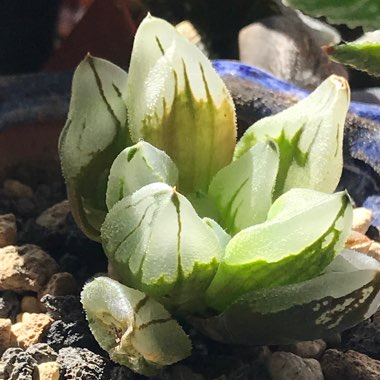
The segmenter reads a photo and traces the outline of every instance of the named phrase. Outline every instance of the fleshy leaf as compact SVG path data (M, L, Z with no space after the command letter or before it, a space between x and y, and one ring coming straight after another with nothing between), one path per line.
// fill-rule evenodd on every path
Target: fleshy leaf
M293 189L276 200L269 212L267 221L261 224L250 227L240 232L231 239L227 246L217 272L207 292L207 297L209 305L221 311L242 295L250 291L295 283L307 280L316 276L328 265L341 250L350 231L352 222L352 208L349 198L344 192L333 194L326 194L307 189Z
M186 194L186 198L190 201L197 213L201 218L208 217L219 221L220 217L220 214L214 201L208 194L202 191L197 191L197 192Z
M283 2L301 10L302 11L313 16L318 17L325 16L332 24L345 24L353 28L358 26L362 26L367 30L374 30L379 28L380 22L380 0L297 0L283 0Z
M344 124L349 104L350 93L348 84L345 79L333 75L327 79L310 95L293 106L275 115L261 119L249 128L236 146L235 159L241 156L257 143L262 141L273 140L278 144L280 152L280 163L275 192L275 198L290 189L298 187L307 188L325 192L333 192L339 182L343 165L342 145Z
M110 172L107 188L106 201L108 209L111 209L113 205L126 196L130 195L144 186L151 183L160 182L166 183L172 186L176 185L178 178L178 171L175 165L167 154L144 141L140 142L123 150L117 157L113 163Z
M67 192L74 218L85 234L92 239L98 240L100 227L107 211L106 202L106 187L109 170L113 161L120 151L130 144L127 126L127 115L125 89L127 84L127 73L111 63L88 55L80 64L76 70L73 78L71 102L67 122L60 136L59 149L61 164L67 187Z
M327 337L353 327L364 319L368 318L380 307L380 265L378 261L360 253L346 250L336 257L334 261L328 266L323 274L311 280L296 284L247 293L239 299L220 315L207 319L193 319L193 323L202 333L220 342L238 344L263 345L289 344L298 341L310 340Z
M127 285L140 290L159 299L166 306L171 307L175 305L176 311L189 310L194 312L203 306L205 291L216 271L222 253L222 249L213 230L209 228L197 214L189 201L174 188L162 183L155 183L144 187L128 197L123 198L108 213L101 230L102 243L110 262L116 273L117 278Z
M265 221L269 210L272 204L272 197L279 166L279 153L277 145L272 142L264 142L256 145L243 155L233 162L219 171L213 179L209 188L209 194L215 201L221 214L224 227L233 234L245 228Z
M330 49L329 53L333 59L339 62L353 67L356 69L368 72L368 73L373 75L380 76L380 43L370 42L362 42L360 43L351 43L340 45Z
M166 152L179 168L179 190L186 194L199 190L206 191L211 179L216 172L231 161L236 138L236 125L233 101L224 83L214 70L210 62L199 49L176 31L174 27L165 21L148 15L140 25L136 34L129 71L128 98L129 121L132 139L136 142L141 138Z
M214 220L210 218L206 217L204 218L203 219L204 223L214 232L223 250L225 249L228 243L231 239L231 236Z
M165 366L180 361L191 354L191 343L187 335L161 304L139 291L125 286L107 277L99 277L86 284L81 294L81 300L92 332L101 347L108 352L112 360L128 367L134 371L147 376L155 375Z

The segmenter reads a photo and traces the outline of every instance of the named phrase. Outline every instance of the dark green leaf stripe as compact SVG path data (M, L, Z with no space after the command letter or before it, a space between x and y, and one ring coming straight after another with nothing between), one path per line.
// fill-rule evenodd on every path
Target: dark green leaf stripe
M304 283L248 293L219 315L208 319L191 319L192 323L202 332L213 339L224 343L258 345L279 344L289 344L298 341L310 340L327 337L351 327L363 320L371 305L380 290L380 272L362 270L357 272L341 273L330 273ZM351 283L354 276L360 275L367 272L368 281L358 289L338 297L331 297L338 283L343 289ZM323 297L313 298L314 292L325 293Z

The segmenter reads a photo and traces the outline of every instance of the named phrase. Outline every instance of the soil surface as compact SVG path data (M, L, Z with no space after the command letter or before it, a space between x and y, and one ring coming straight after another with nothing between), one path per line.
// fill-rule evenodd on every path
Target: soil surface
M48 183L43 170L25 167L16 167L0 187L0 263L0 353L0 379L26 380L31 379L101 379L105 380L140 379L144 378L109 360L107 353L101 349L90 333L79 299L80 288L96 274L107 272L107 261L100 245L87 239L77 227L70 213L63 181ZM299 343L287 346L249 347L221 345L204 338L188 326L184 326L193 343L193 356L167 369L154 379L256 379L260 380L279 379L380 379L380 315L371 318L352 329L330 339ZM1 258L5 251L8 261ZM13 263L8 263L11 257L15 258Z

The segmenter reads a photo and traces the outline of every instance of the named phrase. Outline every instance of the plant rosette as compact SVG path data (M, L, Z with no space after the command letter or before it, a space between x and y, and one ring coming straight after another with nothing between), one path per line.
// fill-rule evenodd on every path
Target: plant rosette
M86 235L102 243L110 264L113 279L101 276L86 285L82 293L82 302L93 334L112 359L142 374L153 375L161 369L190 355L192 342L175 319L188 321L204 334L220 342L236 344L281 344L327 336L351 327L374 313L379 305L380 266L377 261L359 253L342 249L352 224L352 206L347 192L334 193L342 172L342 146L344 122L349 105L349 88L345 79L335 76L328 78L311 94L292 107L276 115L262 119L250 127L236 145L236 121L234 104L224 84L204 55L166 22L148 15L137 30L128 74L107 61L89 56L80 64L74 75L69 116L60 138L59 151L69 199L75 219Z

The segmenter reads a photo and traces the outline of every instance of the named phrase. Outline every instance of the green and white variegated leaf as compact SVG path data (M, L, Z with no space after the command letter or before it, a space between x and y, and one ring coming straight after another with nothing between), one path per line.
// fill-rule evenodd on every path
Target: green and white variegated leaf
M279 153L277 145L271 141L257 144L242 156L237 159L217 173L210 184L209 191L210 196L214 199L219 210L223 221L223 226L229 231L234 234L245 228L265 221L269 210L272 204L272 198L279 166Z
M132 138L136 143L141 137L166 152L176 164L179 170L179 190L187 194L199 190L206 191L212 176L220 169L231 161L236 138L235 110L232 99L224 83L212 67L210 62L199 49L176 31L174 27L165 21L148 15L140 25L136 34L129 71L128 96L129 123Z
M374 30L379 28L380 22L380 0L283 0L284 3L293 7L297 8L306 13L316 17L325 16L332 24L346 24L352 28L360 26L367 30Z
M329 50L329 53L333 59L344 64L354 67L356 69L368 72L368 73L373 75L380 76L380 42L362 42L360 43L353 43L343 44L335 47Z
M293 106L275 115L260 120L249 128L236 146L235 159L240 157L253 146L262 141L273 140L278 144L280 152L279 172L275 190L275 198L290 189L297 187L308 188L325 192L334 192L341 176L343 161L342 145L344 124L350 100L350 93L348 84L345 79L333 75L327 79L310 95Z
M220 342L238 344L263 345L289 344L298 341L310 340L327 337L353 327L364 319L368 318L380 307L380 265L378 261L358 252L345 250L328 266L322 275L305 282L247 293L219 315L208 319L200 319L192 321L198 329L206 335Z
M207 292L207 297L209 305L217 310L222 311L239 297L250 291L301 282L317 276L334 258L342 249L351 229L352 219L352 207L346 193L326 194L307 189L293 189L277 199L269 211L267 221L261 224L250 227L240 232L233 237L228 244L216 274Z
M178 171L174 163L166 153L158 149L146 142L140 140L140 142L123 150L116 158L111 167L107 188L106 201L108 209L111 209L113 205L126 196L130 195L144 186L151 183L160 182L166 183L172 186L176 185L178 178Z
M186 198L190 201L197 213L201 218L208 217L218 221L220 220L220 214L214 201L208 194L202 191L197 191L193 193L186 194Z
M107 210L105 201L107 178L112 162L122 149L129 145L129 139L127 127L126 91L127 75L123 70L109 62L88 55L79 65L75 72L72 87L72 93L68 118L59 140L59 151L61 164L67 187L67 192L74 218L83 231L88 237L97 240L99 236L99 230Z
M189 338L178 324L161 304L139 291L125 286L107 277L99 277L86 284L81 294L81 299L89 324L91 331L101 347L108 352L112 360L128 367L138 373L148 376L156 375L164 366L180 361L191 354L191 343Z
M127 285L140 290L159 299L168 307L175 305L176 311L189 310L193 312L202 307L204 293L215 273L223 251L214 231L207 226L197 214L189 201L174 188L162 183L154 183L144 187L128 197L122 199L108 213L101 230L101 239L106 253L118 279Z
M214 232L223 250L223 252L228 243L231 239L231 236L214 220L210 218L206 217L204 219L203 217L203 222Z

